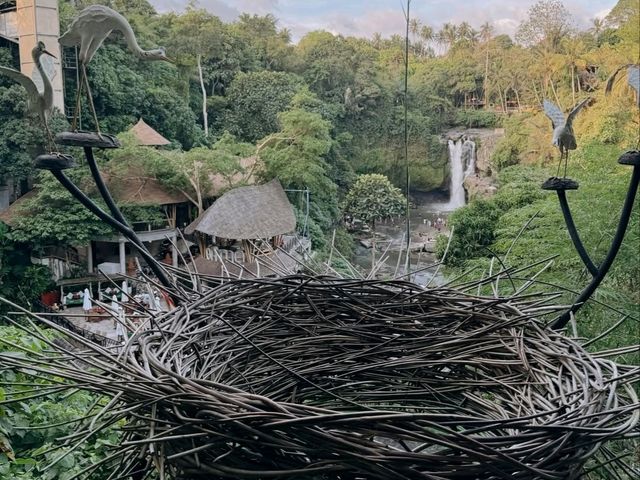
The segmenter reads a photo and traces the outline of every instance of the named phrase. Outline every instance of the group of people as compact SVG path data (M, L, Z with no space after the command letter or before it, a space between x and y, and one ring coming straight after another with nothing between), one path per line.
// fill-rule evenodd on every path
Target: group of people
M434 221L432 222L431 220L425 219L424 218L423 223L427 225L428 228L434 228L439 232L444 228L446 227L446 219L444 219L440 217L439 217Z

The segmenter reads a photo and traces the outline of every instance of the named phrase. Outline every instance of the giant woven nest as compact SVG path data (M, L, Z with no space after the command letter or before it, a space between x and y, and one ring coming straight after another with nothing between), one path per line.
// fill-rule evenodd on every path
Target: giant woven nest
M160 473L160 478L193 479L564 479L578 478L585 463L606 440L630 434L639 421L638 400L628 382L634 371L590 354L573 339L548 329L537 316L554 309L538 296L504 299L481 297L446 289L425 290L412 283L397 281L362 281L296 276L273 280L229 281L154 321L147 330L139 330L120 351L110 351L74 337L73 342L84 342L84 351L74 352L56 343L54 358L42 359L3 355L2 362L20 370L33 369L65 378L66 385L99 392L107 398L78 425L78 433L66 440L70 446L107 427L119 425L123 432L111 456L83 472L87 475L95 468L111 472L111 478L143 478Z

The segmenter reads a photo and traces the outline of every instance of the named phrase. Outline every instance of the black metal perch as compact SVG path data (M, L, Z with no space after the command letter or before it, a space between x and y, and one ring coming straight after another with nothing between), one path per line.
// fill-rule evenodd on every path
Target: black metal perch
M50 170L56 178L74 197L99 218L124 235L140 253L164 287L171 291L174 285L164 270L143 245L133 230L111 217L88 197L60 170Z
M99 135L88 132L64 132L56 137L57 142L68 146L82 146L84 151L92 176L101 195L113 216L104 211L87 196L63 173L63 169L75 167L72 156L60 154L48 154L37 157L35 163L37 168L50 170L55 177L78 201L95 215L127 238L145 260L160 282L170 294L175 290L175 284L164 269L151 254L123 216L112 197L102 178L93 154L93 148L118 148L120 144L115 137L107 135ZM178 300L173 294L174 300Z
M640 180L640 151L629 151L620 156L618 163L633 166L633 170L629 186L614 238L607 254L604 260L599 267L593 263L585 249L573 220L566 196L566 190L577 189L578 185L574 180L551 178L543 184L542 188L548 190L555 190L557 194L570 237L581 259L592 276L590 283L580 293L569 309L552 322L551 329L563 329L571 318L571 314L575 314L593 294L607 274L618 253L627 230Z

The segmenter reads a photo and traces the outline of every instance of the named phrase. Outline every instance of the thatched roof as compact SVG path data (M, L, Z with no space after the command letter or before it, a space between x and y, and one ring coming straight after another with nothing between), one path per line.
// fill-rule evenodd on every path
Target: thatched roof
M182 203L190 201L183 194L170 190L162 185L157 179L137 175L133 169L123 174L115 175L103 174L104 180L117 203L122 204L149 206L158 206ZM19 198L6 209L0 213L0 221L10 226L14 226L16 218L29 214L27 207L28 200L37 197L37 187Z
M108 187L117 202L123 204L146 205L164 205L188 202L186 196L179 192L173 191L162 185L159 181L154 178L148 177L141 175L137 175L135 169L132 169L128 172L112 176L104 175Z
M160 134L140 118L137 124L129 130L132 132L136 139L139 145L146 146L163 146L172 143Z
M15 221L19 216L27 214L25 209L27 201L35 197L37 193L37 189L33 189L24 195L20 197L14 202L6 209L0 213L0 221L1 221L10 226L13 226Z
M264 185L242 187L231 190L226 193L185 229L185 233L190 234L196 231L217 237L232 239L246 239L269 238L274 236L291 232L295 229L296 221L293 209L279 181L275 179Z

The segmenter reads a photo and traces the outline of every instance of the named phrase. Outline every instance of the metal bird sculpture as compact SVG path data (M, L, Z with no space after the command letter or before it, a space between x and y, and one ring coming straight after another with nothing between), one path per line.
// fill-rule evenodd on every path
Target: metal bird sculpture
M567 165L568 161L569 150L575 150L577 145L572 125L574 119L578 112L586 105L590 102L591 98L586 98L574 106L566 118L562 111L553 103L545 98L543 105L545 114L549 117L552 123L553 131L553 137L552 142L560 151L560 161L558 166L557 177L559 177L560 168L564 159L565 168L564 169L564 178L566 178Z
M17 82L24 87L27 93L28 108L29 112L36 114L40 117L47 134L49 145L49 150L52 151L54 143L52 135L48 125L48 119L53 107L53 90L50 78L44 68L41 57L46 54L54 58L56 57L46 50L45 44L40 41L32 50L32 55L36 68L39 73L43 88L39 89L35 81L31 78L16 70L6 67L0 66L0 73L5 75Z
M126 18L111 8L100 5L92 5L82 10L72 22L68 30L58 39L61 45L67 47L79 47L78 59L81 65L82 73L81 83L78 87L76 97L76 104L72 126L72 130L76 130L77 121L80 111L80 98L83 85L86 89L90 107L98 134L100 134L100 129L86 73L86 67L106 38L114 31L119 31L123 34L128 47L138 58L146 60L158 60L171 61L167 58L164 48L160 48L152 50L144 50L139 46L132 28Z
M605 93L608 94L610 93L612 89L617 76L622 70L627 69L627 80L629 85L635 90L636 94L636 102L639 107L640 105L640 64L627 64L620 67L611 75L607 81L605 89Z

